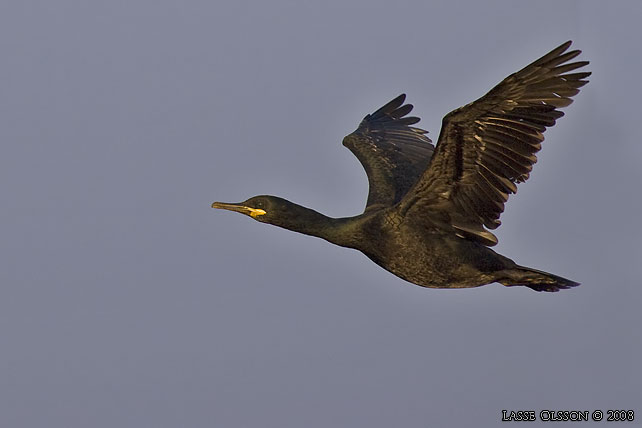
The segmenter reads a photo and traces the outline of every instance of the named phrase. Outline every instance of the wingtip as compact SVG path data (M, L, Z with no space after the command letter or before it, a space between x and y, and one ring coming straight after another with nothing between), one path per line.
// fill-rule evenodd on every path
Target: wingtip
M406 94L404 93L402 93L396 97L389 103L387 104L394 105L396 109L397 108L403 105L406 99Z
M557 48L553 49L553 51L559 51L559 53L558 55L563 53L567 51L573 43L572 40L567 40L567 41L558 46Z
M401 93L401 94L397 96L387 103L386 105L391 105L400 106L404 103L406 98L406 94L405 93Z
M566 52L572 44L572 40L568 40L552 50L531 64L532 65L542 65L548 63L552 61L559 61L560 56L564 58L562 62L567 61L575 57L581 53L581 51L577 50Z

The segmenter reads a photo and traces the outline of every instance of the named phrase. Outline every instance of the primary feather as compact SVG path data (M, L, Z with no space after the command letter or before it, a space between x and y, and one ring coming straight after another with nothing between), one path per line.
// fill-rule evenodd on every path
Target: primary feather
M581 52L576 50L565 53L571 44L570 40L504 80L481 98L445 116L436 148L429 165L414 187L402 200L400 210L407 216L442 218L457 233L487 245L497 244L497 238L486 229L496 229L500 224L499 218L509 195L517 191L516 184L527 179L537 159L535 155L540 149L544 131L564 115L558 108L568 106L585 83L590 72L568 73L585 65L586 61L567 63Z
M398 202L416 182L427 166L434 149L430 139L425 135L427 131L411 126L421 119L407 115L414 107L410 104L403 104L406 96L402 94L362 120L357 130L344 138L343 143L359 160L367 173L369 184L369 193L365 211L371 211L392 205Z

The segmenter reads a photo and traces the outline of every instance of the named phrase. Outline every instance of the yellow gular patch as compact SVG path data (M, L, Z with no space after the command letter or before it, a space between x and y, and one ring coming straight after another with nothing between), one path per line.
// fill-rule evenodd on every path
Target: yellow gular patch
M250 210L250 216L254 218L255 218L261 215L265 215L266 213L266 211L261 209L248 208L249 212Z

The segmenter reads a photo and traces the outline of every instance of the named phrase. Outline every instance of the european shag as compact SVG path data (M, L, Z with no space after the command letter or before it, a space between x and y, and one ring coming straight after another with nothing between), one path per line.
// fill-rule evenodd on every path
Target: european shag
M406 281L425 287L438 288L467 288L498 282L506 286L525 286L537 291L556 291L579 285L579 283L545 272L519 265L489 248L498 242L492 231L500 225L499 219L509 195L516 192L516 184L527 180L537 159L535 155L540 149L544 131L564 115L559 109L568 106L581 87L585 85L590 72L570 72L587 65L588 61L568 62L580 54L580 50L566 52L572 43L568 41L521 70L506 78L483 97L444 116L437 145L433 146L425 131L414 126L420 119L408 115L414 106L405 103L404 93L364 118L356 130L343 139L343 143L359 160L367 173L369 190L365 212L354 217L332 218L278 197L265 195L253 197L241 203L213 202L212 207L243 213L258 221L324 239L334 244L359 250L380 266Z

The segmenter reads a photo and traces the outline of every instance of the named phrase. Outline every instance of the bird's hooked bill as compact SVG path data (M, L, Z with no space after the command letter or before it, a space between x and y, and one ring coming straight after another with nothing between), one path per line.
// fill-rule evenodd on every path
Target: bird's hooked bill
M234 204L218 202L214 202L210 207L218 209L223 209L237 212L248 215L255 218L261 215L265 215L266 211L262 209L258 209L249 207L241 204Z

